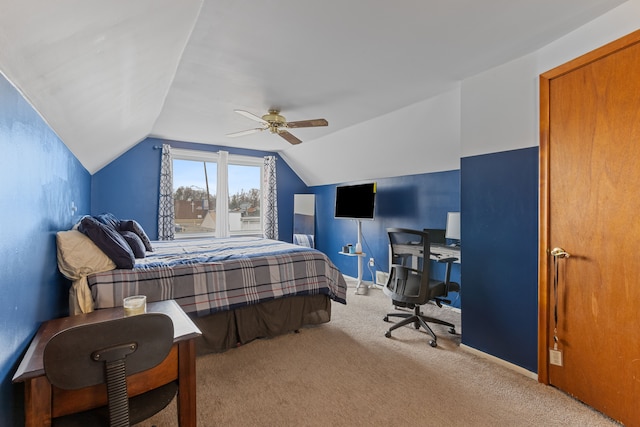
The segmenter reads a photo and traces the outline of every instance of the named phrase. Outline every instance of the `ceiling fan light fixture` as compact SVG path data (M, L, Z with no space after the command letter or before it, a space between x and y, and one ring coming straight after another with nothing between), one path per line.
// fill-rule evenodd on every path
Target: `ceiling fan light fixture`
M280 125L274 124L270 124L269 129L271 133L278 133L279 131Z

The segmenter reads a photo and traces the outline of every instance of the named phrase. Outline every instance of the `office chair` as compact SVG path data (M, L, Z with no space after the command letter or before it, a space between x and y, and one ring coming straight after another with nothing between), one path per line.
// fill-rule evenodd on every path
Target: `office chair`
M66 415L53 419L53 426L109 426L114 427L129 426L149 418L167 406L176 395L178 388L177 380L134 397L129 398L127 392L127 376L150 369L161 363L167 356L173 344L174 333L172 320L166 315L159 313L149 313L97 323L81 325L64 330L52 337L45 347L43 357L45 374L52 385L64 390L74 390L106 383L107 405L80 413Z
M450 334L456 334L455 325L439 319L426 316L420 311L420 307L432 300L439 308L444 303L452 303L446 299L450 291L460 291L459 284L450 281L451 264L458 258L441 258L437 262L446 263L445 277L441 280L430 279L430 244L428 232L401 228L387 228L390 245L392 263L388 280L383 289L384 293L392 299L394 306L414 309L413 313L397 312L387 314L383 320L388 323L390 316L405 318L390 327L385 336L389 339L393 330L411 323L418 329L422 326L433 338L428 343L433 347L437 347L437 337L427 323L434 323L448 326Z

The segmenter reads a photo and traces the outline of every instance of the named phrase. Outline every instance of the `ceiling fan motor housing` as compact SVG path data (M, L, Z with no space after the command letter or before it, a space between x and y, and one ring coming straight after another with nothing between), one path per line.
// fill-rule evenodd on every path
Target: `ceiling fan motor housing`
M262 116L263 120L269 123L269 128L272 133L277 133L279 127L286 125L286 118L279 114L279 110L269 110L268 114Z

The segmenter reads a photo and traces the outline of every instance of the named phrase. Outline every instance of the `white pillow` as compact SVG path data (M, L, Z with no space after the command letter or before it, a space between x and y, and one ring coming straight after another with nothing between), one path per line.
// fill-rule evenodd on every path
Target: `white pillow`
M85 235L79 231L75 230L59 231L56 236L57 244L57 256L59 269L64 276L71 280L77 280L90 274L100 272L112 270L116 268L116 264Z

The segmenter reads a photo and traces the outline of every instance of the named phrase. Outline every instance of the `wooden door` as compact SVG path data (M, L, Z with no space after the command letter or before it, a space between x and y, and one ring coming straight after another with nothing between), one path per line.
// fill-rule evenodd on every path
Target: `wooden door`
M541 184L539 378L629 426L640 426L640 31L621 39L541 76ZM556 247L564 249L570 257L554 257L549 253ZM556 335L558 351L549 352L554 346Z

